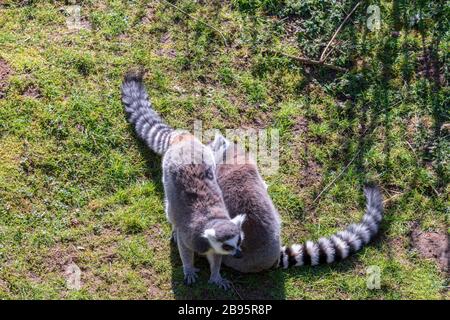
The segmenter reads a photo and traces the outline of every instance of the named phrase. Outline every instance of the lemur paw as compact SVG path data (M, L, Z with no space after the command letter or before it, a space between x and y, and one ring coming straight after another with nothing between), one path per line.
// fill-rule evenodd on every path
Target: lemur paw
M184 282L186 285L190 285L196 282L196 281L198 277L197 272L200 270L196 268L191 268L193 269L185 270L184 273Z
M211 277L208 282L208 283L217 285L218 287L222 289L227 290L231 287L231 282L228 280L219 276L217 277Z

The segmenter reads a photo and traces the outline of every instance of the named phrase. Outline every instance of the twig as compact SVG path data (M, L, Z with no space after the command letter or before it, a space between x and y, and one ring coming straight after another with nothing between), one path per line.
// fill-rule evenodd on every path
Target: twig
M397 198L400 196L402 196L406 193L404 192L400 193L398 193L394 195L389 198L384 200L383 203L384 204L388 203Z
M323 66L337 71L343 72L347 72L349 70L348 69L337 66L319 61L303 57L300 57L277 51L271 49L267 49L262 52L269 52L275 54L279 54L292 59L304 64L317 65Z
M322 60L320 61L325 61L328 57L336 48L337 47L333 47L329 50L328 50L327 54L322 58L321 58Z
M333 185L336 180L344 173L357 157L360 153L362 149L360 149L351 160L337 176L325 187L313 201L314 204L320 197L321 197L324 192L328 190L331 185Z
M230 280L230 283L233 289L236 293L240 299L241 300L243 300L242 296L241 296L237 290L232 282Z
M336 30L325 48L322 53L319 61L323 62L325 58L325 54L331 44L334 40L337 35L340 31L343 26L347 21L353 13L361 3L361 1L359 1L353 8L340 25Z
M207 26L217 32L223 39L225 46L229 47L225 37L221 31L215 27L209 24L204 21L193 16L188 13L174 4L171 3L165 0L159 0L157 1L163 2L171 6L177 10L188 16L194 20L195 20Z

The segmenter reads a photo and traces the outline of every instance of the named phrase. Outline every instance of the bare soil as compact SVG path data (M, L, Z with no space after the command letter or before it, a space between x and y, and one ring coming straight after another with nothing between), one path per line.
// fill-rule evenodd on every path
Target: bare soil
M5 60L0 58L0 99L1 99L5 96L8 83L9 76L12 74L12 70L9 65Z
M443 232L423 232L416 227L411 234L412 246L425 258L431 259L435 261L439 266L442 271L447 272L449 263L449 248L448 235Z
M32 85L28 87L23 94L23 95L29 97L34 98L36 99L41 97L41 94L39 88L36 86Z

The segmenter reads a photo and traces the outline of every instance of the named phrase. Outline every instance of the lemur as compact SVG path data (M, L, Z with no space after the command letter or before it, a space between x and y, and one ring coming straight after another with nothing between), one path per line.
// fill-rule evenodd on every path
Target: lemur
M242 147L235 143L231 143L219 133L212 142L208 144L215 154L217 179L230 215L234 217L242 212L246 213L246 220L242 226L245 236L241 246L242 248L243 258L239 260L229 256L223 257L224 264L241 272L258 272L273 266L285 268L296 266L310 265L314 266L319 264L330 263L341 260L358 251L372 239L378 231L383 212L382 203L382 196L378 188L371 186L365 186L364 191L367 203L365 213L360 223L350 225L343 231L338 232L326 238L322 237L317 242L307 241L303 244L298 244L280 247L280 218L267 192L267 186L258 172L256 163Z
M242 224L246 215L236 214L231 219L224 202L221 190L218 185L215 170L215 161L211 149L205 147L197 138L185 131L176 130L167 125L152 108L142 80L143 76L141 72L131 71L126 74L121 88L122 92L122 99L129 121L134 127L138 137L144 141L149 148L162 156L163 183L165 196L165 209L166 215L173 229L182 262L185 282L188 286L196 281L198 269L194 267L194 253L206 256L209 262L211 274L209 281L225 289L230 287L229 281L221 277L220 272L222 257L227 256L241 257L241 241L243 237Z

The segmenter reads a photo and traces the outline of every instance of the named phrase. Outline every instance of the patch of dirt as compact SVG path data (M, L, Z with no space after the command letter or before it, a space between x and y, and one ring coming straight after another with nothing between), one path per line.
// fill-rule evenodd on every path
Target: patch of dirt
M77 251L75 247L69 245L69 246L58 245L51 249L50 249L47 255L44 259L44 264L47 270L51 272L65 272L67 266L74 262L78 261L78 255Z
M52 248L44 259L44 267L51 272L56 272L62 274L66 282L67 289L72 290L77 290L81 289L81 279L83 275L82 271L80 269L76 263L78 260L78 256L77 249L73 246L69 245L69 246L58 245Z
M97 257L101 263L111 263L115 261L118 257L117 252L117 239L120 235L119 231L107 228L103 228L98 235L92 235L80 243L81 244L86 246L86 249L95 252L96 259Z
M155 16L156 8L152 6L148 6L150 7L147 7L146 12L144 16L141 21L144 24L149 24L154 21Z
M322 173L321 166L316 162L314 160L308 159L301 173L301 178L299 181L299 185L301 188L315 186L319 184L321 182L322 178Z
M300 134L304 133L308 131L308 121L306 118L299 116L295 118L295 123L292 129L292 132L296 134Z
M441 65L437 55L435 51L432 47L428 47L423 50L422 55L418 57L418 62L417 71L418 75L425 78L435 82L439 86L445 83L445 78L444 69Z
M442 271L447 272L449 263L449 245L448 236L446 233L432 232L423 232L416 226L411 233L411 239L413 247L425 258L434 260L439 266Z
M267 129L272 121L269 114L268 116L266 113L256 113L251 119L245 120L241 122L241 129L246 130L253 129L257 131L261 129Z
M425 136L429 137L433 136L433 125L434 121L431 116L425 115L415 115L409 119L405 119L404 123L405 123L407 130L406 132L408 141L411 145L415 146L415 138L421 134ZM424 151L425 146L417 146L417 150Z
M155 257L166 256L169 249L171 245L174 245L171 240L169 235L166 234L159 223L156 223L148 229L145 233L147 242L149 246L153 251L155 253Z
M9 293L10 292L8 286L7 282L1 279L0 280L0 289L4 291Z
M156 51L157 56L162 56L167 57L172 59L176 57L177 54L175 49L173 49L173 45L174 43L171 36L169 32L165 32L167 33L163 34L160 40L162 47Z
M294 161L302 163L300 175L297 179L298 183L297 183L300 188L312 187L316 187L321 183L323 174L322 170L322 166L315 161L308 153L308 145L315 142L307 140L297 143L293 146L295 155L300 155L304 149L305 153L306 159L302 159L297 157ZM303 117L299 116L295 118L295 123L291 130L295 136L305 136L309 129L308 120Z
M12 74L12 70L7 62L1 58L0 59L0 99L2 99L5 95L8 83L9 76Z
M25 91L23 94L23 95L29 97L34 98L36 99L41 97L41 93L38 87L34 85L30 85Z
M240 43L239 45L231 47L235 50L234 55L233 63L237 69L247 69L250 63L252 58L251 59L252 54L250 53L249 49L245 47L241 47Z
M42 281L41 277L40 277L35 273L31 271L30 270L27 274L27 278L33 282L36 283L41 283Z
M405 252L407 252L408 244L408 239L404 237L398 236L390 238L386 238L386 241L388 241L388 248L389 248L388 252L389 258L400 262L401 264L405 266L409 266L411 263L408 259L407 255L405 255ZM384 237L381 234L380 237Z
M155 278L155 272L152 270L145 269L141 269L139 273L140 273L140 275L144 280L148 288L147 294L149 299L163 299L166 295L166 291L165 291L158 286L158 281L156 276Z
M298 45L298 40L297 36L299 33L304 31L302 27L302 22L300 21L296 18L292 17L289 17L283 21L284 29L284 34L281 40L283 44L290 46L297 47Z

